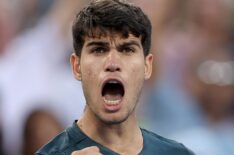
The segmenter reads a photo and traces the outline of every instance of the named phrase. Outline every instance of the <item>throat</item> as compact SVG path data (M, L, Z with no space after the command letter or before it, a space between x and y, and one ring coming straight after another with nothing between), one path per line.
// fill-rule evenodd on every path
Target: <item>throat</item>
M108 140L110 141L104 141L99 144L103 144L106 147L115 152L122 155L134 155L138 154L142 151L144 146L143 137L141 131L136 132L136 134L132 129L131 132L134 133L130 136L126 136L112 137L111 142L109 138Z
M117 81L111 80L103 86L102 92L102 96L105 102L105 103L110 104L118 104L122 99L124 95L124 88L122 84Z
M131 115L124 123L115 125L109 125L104 123L98 119L96 117L93 113L91 109L88 107L86 107L83 117L77 122L77 124L80 128L83 133L87 136L94 141L119 154L125 154L123 155L134 154L138 154L142 151L143 147L143 136L141 131L136 120L136 119L135 115Z
M139 154L143 149L144 144L143 141L143 136L141 131L139 127L137 126L131 125L131 128L129 125L129 128L122 127L118 125L117 126L113 125L113 126L106 127L104 130L102 127L98 128L98 132L96 137L94 138L96 142L103 145L104 146L117 153L122 155L126 155ZM101 136L100 134L101 132Z

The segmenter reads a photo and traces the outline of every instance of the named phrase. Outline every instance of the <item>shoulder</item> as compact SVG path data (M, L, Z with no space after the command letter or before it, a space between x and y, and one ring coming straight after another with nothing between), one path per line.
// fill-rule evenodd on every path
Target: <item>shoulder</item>
M74 137L71 132L72 128L71 126L70 128L68 128L58 135L48 143L45 145L40 149L36 152L36 155L64 155L68 153L68 152L72 152L75 148L75 145L79 144L84 138L83 136L78 136L74 138Z
M53 139L48 143L41 148L36 152L36 155L53 155L57 154L59 155L63 155L63 152L70 146L67 144L72 143L69 140L69 136L67 132L65 131L67 130L64 131Z
M194 153L187 148L182 144L170 139L168 139L157 134L152 132L145 129L142 129L141 128L144 139L144 141L146 148L146 149L150 150L152 153L152 151L156 151L158 153L165 155L169 154L178 155L194 155Z

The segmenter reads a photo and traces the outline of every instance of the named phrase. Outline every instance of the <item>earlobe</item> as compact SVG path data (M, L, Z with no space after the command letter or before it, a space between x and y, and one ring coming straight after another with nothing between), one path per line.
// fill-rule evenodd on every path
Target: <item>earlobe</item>
M75 53L72 53L71 57L70 58L70 62L72 69L73 75L77 80L81 81L82 79L81 74L80 59Z
M153 56L151 53L147 55L145 59L145 74L144 72L145 76L145 80L147 80L151 77L153 64Z
M80 81L82 81L81 71L79 62L78 61L78 65L77 72L78 74L76 79Z

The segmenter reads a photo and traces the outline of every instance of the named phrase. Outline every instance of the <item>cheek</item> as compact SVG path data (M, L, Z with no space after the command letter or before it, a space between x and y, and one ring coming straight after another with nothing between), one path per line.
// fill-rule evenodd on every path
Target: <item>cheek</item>
M96 73L92 71L94 70L91 68L87 68L85 69L84 67L84 71L82 72L83 78L84 76L86 80L87 79L89 81L93 81L95 76L96 76Z
M82 63L81 68L81 76L82 80L83 90L85 94L86 95L86 100L88 100L87 98L89 98L95 94L96 94L97 89L95 89L98 84L97 82L98 74L97 66L95 66L95 65L91 63L85 62L86 63Z
M83 78L83 80L87 80L89 82L95 81L95 78L97 78L98 68L98 66L91 62L85 62L87 63L83 63L81 67L81 74Z
M139 61L135 61L137 62L127 65L129 66L129 70L127 71L128 73L128 78L129 78L128 80L131 87L132 92L137 93L136 91L142 90L141 89L144 82L144 62Z
M129 63L130 70L129 72L130 74L132 79L139 80L143 80L144 78L144 74L145 70L144 65L144 61L136 61L130 65Z
M96 69L93 67L84 66L82 69L82 83L84 95L86 100L87 104L94 106L95 106L96 101L98 100L98 92L99 92L97 79L98 77Z

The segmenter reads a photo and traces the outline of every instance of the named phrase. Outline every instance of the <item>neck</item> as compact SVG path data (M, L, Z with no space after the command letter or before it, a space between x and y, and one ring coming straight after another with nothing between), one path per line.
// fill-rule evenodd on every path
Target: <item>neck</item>
M112 125L105 123L98 118L92 113L88 107L87 107L85 111L83 116L77 123L81 130L89 137L95 141L112 150L121 154L137 154L142 150L143 146L143 139L140 128L139 127L137 121L136 116L133 112L128 118L128 119L121 123Z

